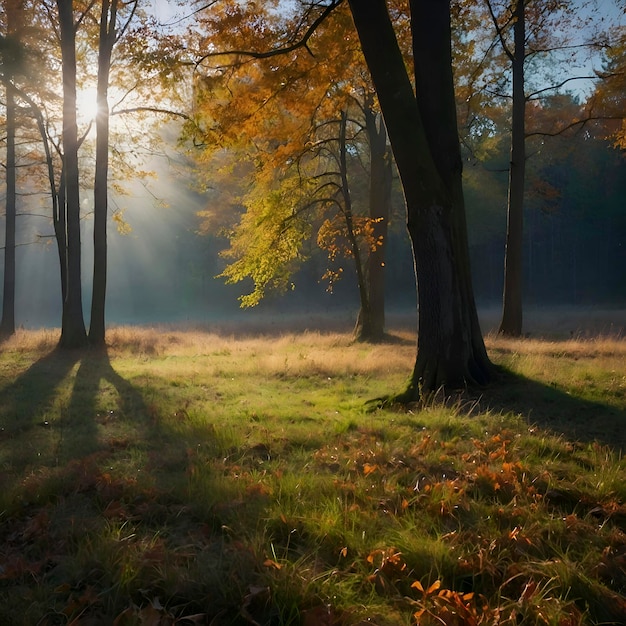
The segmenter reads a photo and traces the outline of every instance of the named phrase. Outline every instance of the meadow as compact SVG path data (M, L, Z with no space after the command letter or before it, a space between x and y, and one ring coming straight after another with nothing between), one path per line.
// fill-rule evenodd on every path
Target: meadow
M0 624L52 626L210 624L399 625L625 624L626 604L626 341L616 334L574 333L509 340L487 335L487 346L499 373L495 382L483 389L436 396L413 406L378 409L369 400L402 389L415 359L415 337L410 328L394 328L385 344L353 343L349 331L168 327L112 327L106 351L57 352L58 330L22 331L0 347Z

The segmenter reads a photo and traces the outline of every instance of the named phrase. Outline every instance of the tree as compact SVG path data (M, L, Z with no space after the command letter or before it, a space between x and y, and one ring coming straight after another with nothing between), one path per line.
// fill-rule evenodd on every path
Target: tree
M324 228L317 240L336 257L341 249L353 260L361 304L355 331L357 338L377 341L384 336L384 259L391 200L391 156L375 96L365 76L366 69L353 33L349 11L339 11L316 32L315 52L307 54L301 49L284 50L277 65L271 52L241 52L242 46L262 49L270 36L278 41L287 32L297 31L299 18L263 16L263 28L258 28L260 41L255 41L256 31L249 25L261 22L258 10L248 15L242 8L228 5L223 14L215 14L211 22L204 23L204 31L219 33L219 48L237 50L226 63L205 71L204 84L199 99L203 117L213 129L205 143L231 149L236 148L255 153L255 165L250 168L258 180L268 178L262 167L268 167L273 171L287 163L319 181L319 191L334 189L339 192L333 200L315 191L316 202L292 208L303 218L306 207L342 207L336 216L323 222ZM281 259L293 269L297 252L269 260L249 258L262 252L259 246L237 246L233 256L235 262L224 274L231 280L252 276L256 286L253 299L243 301L257 303L259 297L270 284L284 285L287 278ZM349 187L345 179L350 159L340 160L343 143L338 133L329 136L327 129L340 127L341 110L350 113L344 128L355 129L345 137L350 143L350 153L360 155L363 162L369 164L369 199L359 205L369 204L369 218L365 218L346 193L340 191ZM267 229L266 221L243 220L230 232L235 236L245 228ZM311 173L311 158L320 162L323 154L330 171ZM351 239L350 231L362 240L359 245L339 245L339 238ZM268 59L262 64L244 62L247 57ZM203 61L226 55L213 52L203 56ZM326 274L336 280L341 274L329 268ZM291 229L300 223L286 214ZM360 225L354 232L349 222L356 220ZM267 271L271 267L276 273L276 282ZM302 245L304 240L298 237L290 241ZM366 142L356 140L357 135L366 135ZM224 32L219 32L226 20L230 20ZM367 263L361 263L360 255L368 256ZM337 246L328 237L333 234ZM279 231L284 238L287 229ZM259 231L259 240L266 235Z
M452 68L449 2L434 0L411 0L410 9L415 87L414 92L398 43L385 0L360 1L348 0L362 48L378 97L405 194L408 230L413 244L419 305L417 357L409 386L399 399L410 400L443 387L463 386L470 383L485 383L490 379L491 365L486 352L478 320L472 287L462 186L462 167L457 127Z
M105 310L107 271L107 231L109 148L109 110L108 93L112 51L117 36L116 27L118 4L117 0L102 0L99 27L99 45L98 52L96 134L96 155L94 181L94 229L93 233L94 253L93 279L89 336L90 343L94 345L105 345Z
M596 85L596 89L589 102L590 116L599 119L605 133L613 138L615 142L615 146L622 150L626 150L626 27L614 28L610 35L610 44L604 51L605 55L603 68L599 75L601 79Z
M518 337L522 331L522 292L523 272L522 257L523 235L523 208L526 160L525 147L525 113L526 97L524 83L524 72L526 37L525 0L516 0L512 12L514 36L514 46L512 52L506 45L502 35L499 31L503 47L511 62L512 72L512 111L511 144L507 212L507 225L502 318L499 329L499 333Z
M127 106L112 112L109 101L109 90L113 65L112 57L114 47L128 31L137 13L138 4L136 0L121 3L117 0L102 0L98 17L93 16L94 2L81 4L74 22L75 3L57 0L64 88L63 97L63 140L62 171L57 196L58 213L53 220L61 264L62 287L64 303L61 342L61 347L78 347L89 341L92 345L101 346L105 344L105 311L107 276L107 239L110 154L111 149L110 118L112 114L152 113L177 114L172 110L145 105L129 106L128 102L141 93L155 72L165 76L166 60L162 65L152 66L138 79L127 63L137 60L135 47L145 43L145 24L141 24L123 50L127 64L119 70L120 101ZM97 26L98 52L94 55L93 43L95 34L91 28L83 28L84 58L94 58L97 67L96 86L96 125L94 186L94 260L90 325L87 337L83 320L80 272L81 258L78 153L91 128L91 122L82 136L78 138L76 118L76 39L79 27L84 24ZM131 170L134 177L143 176L143 172L122 162L128 152L131 139L126 135L124 144L116 151L118 172ZM153 102L160 97L152 82L150 89ZM123 84L132 82L132 86L122 91Z
M64 348L76 348L87 344L87 335L84 322L82 300L81 255L80 210L79 166L78 156L79 142L77 124L76 101L77 66L76 61L76 31L77 25L74 21L73 0L57 0L63 83L63 129L62 134L63 152L63 180L61 186L63 190L59 207L66 230L66 256L67 278L66 291L63 307L61 335L59 345Z
M365 126L368 139L370 158L369 187L369 218L373 229L372 240L381 243L370 248L366 268L369 310L369 319L360 311L357 321L356 336L364 335L375 341L382 339L385 331L385 270L389 223L392 207L392 164L393 158L387 140L387 132L381 115L367 102L364 108Z
M318 233L318 243L333 255L343 248L344 255L353 259L357 278L360 305L360 309L355 330L355 337L359 340L378 340L382 338L383 328L374 328L372 313L371 290L366 277L366 269L363 262L363 243L370 259L372 253L382 246L382 234L377 239L374 234L373 220L365 218L357 219L354 213L352 196L348 175L348 151L347 138L348 116L347 111L341 111L339 125L338 154L334 155L338 166L338 180L330 183L337 190L328 201L339 208L339 228L332 221L327 219ZM343 247L337 241L344 238L347 244Z
M15 262L16 228L16 158L15 145L16 123L16 108L14 78L20 64L21 51L19 42L21 26L20 14L23 9L21 0L7 0L5 8L6 22L6 33L1 42L2 81L6 98L6 161L5 165L6 179L4 270L2 317L0 321L0 338L15 334L15 290L16 268Z
M137 2L124 3L124 7L129 13L123 26L118 31L117 26L119 4L118 0L102 0L99 24L99 37L97 83L96 146L96 154L94 180L94 262L89 341L92 345L101 346L105 344L105 310L107 275L108 171L109 173L109 122L110 112L108 95L113 47L129 26L137 9Z
M326 119L318 126L314 135L295 153L288 149L289 159L281 158L278 166L265 154L255 155L256 167L250 166L252 174L249 191L241 198L245 211L229 233L230 247L222 255L232 260L222 274L230 284L251 278L254 284L253 290L240 298L243 306L255 306L269 289L281 291L289 285L296 264L303 259L303 244L317 232L317 245L328 252L330 266L323 277L329 279L329 290L343 274L343 268L332 269L333 264L344 257L353 261L362 311L368 312L370 308L363 260L368 253L381 245L381 240L374 238L373 220L357 213L350 183L361 166L357 159L356 136L360 133L359 124L348 118L348 111L342 111L337 120ZM283 110L283 116L271 115L273 125L288 127L294 116ZM359 339L372 339L369 317L365 314Z
M584 49L594 49L598 45L594 39L577 42L562 26L571 22L574 15L577 21L577 28L589 27L591 18L580 21L580 7L556 0L537 2L530 0L514 0L502 2L495 0L484 0L494 27L497 41L510 67L511 93L511 138L508 195L507 200L507 222L502 315L499 331L502 335L521 336L523 324L523 289L524 267L523 261L524 201L526 178L526 111L528 102L557 92L572 81L591 78L569 72L567 76L553 77L550 69L546 70L542 58L546 57L563 66L555 56L561 53L567 53L567 61L571 64L574 55ZM535 91L527 91L527 66L532 67ZM584 118L569 122L569 126L584 123ZM563 132L565 125L561 124L557 133ZM493 51L489 48L485 54L487 58ZM496 82L501 83L502 79L498 78Z

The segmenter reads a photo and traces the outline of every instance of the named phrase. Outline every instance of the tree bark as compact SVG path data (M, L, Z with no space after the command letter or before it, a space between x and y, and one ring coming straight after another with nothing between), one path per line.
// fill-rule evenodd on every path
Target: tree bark
M20 0L11 0L6 3L6 40L11 44L6 48L3 60L3 79L6 99L5 112L6 151L5 184L6 193L5 204L5 238L3 288L2 315L0 322L0 338L9 337L15 333L15 301L16 279L16 212L17 208L15 139L16 131L16 109L14 80L17 67L19 63L19 52L22 3Z
M57 246L60 268L61 296L62 296L63 310L67 299L68 285L67 270L68 266L67 255L67 239L65 181L64 171L62 168L58 192L52 191L53 224ZM52 178L52 185L55 183Z
M109 132L109 116L108 89L112 51L116 36L117 1L102 0L99 43L97 91L96 140L96 154L94 188L94 230L93 234L94 250L93 285L89 334L89 341L92 345L101 346L105 344L105 310L107 275L107 227L108 203Z
M449 2L442 0L412 0L411 18L414 47L414 63L417 94L413 90L384 0L349 0L354 21L377 93L405 194L408 228L413 247L418 289L418 337L416 361L409 387L397 400L409 401L444 387L461 387L471 383L486 383L490 377L491 367L481 334L473 295L461 178L462 170L457 130L451 59Z
M525 21L524 0L517 0L515 8L514 39L514 52L511 60L512 64L513 97L512 106L511 156L510 161L507 214L507 224L502 317L499 329L500 334L517 337L522 334L523 318L523 214L525 175L525 109L526 101L524 81L525 41Z
M81 260L80 207L78 153L78 137L76 113L76 62L75 29L73 18L73 0L57 0L61 43L63 86L63 122L62 141L63 145L64 203L58 207L60 211L65 211L66 221L66 235L67 283L63 309L61 336L59 346L65 348L74 348L86 345L87 339L84 321L82 303Z
M0 322L0 337L4 338L15 334L15 292L16 270L16 180L15 129L16 129L15 116L16 110L14 92L12 84L12 76L5 76L6 110L5 130L6 134L6 170L5 234L2 318Z
M368 341L383 341L385 330L385 263L389 218L391 210L392 172L392 158L387 142L387 134L382 118L366 105L365 110L365 123L370 152L369 216L372 221L374 240L382 243L370 251L366 266L366 278L370 311L369 332ZM362 310L359 315L358 328L361 322Z
M354 228L352 202L348 180L347 163L346 131L347 125L347 112L342 110L340 121L339 146L339 162L341 183L342 211L346 227L347 236L354 259L360 303L360 312L355 331L355 339L367 341L370 331L370 311L364 267L362 261L360 248Z

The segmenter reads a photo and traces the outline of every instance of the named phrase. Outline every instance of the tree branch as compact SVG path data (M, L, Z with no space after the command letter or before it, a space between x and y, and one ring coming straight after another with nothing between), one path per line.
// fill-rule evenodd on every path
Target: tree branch
M288 53L304 47L310 55L314 56L308 45L309 40L315 32L318 27L332 12L336 8L344 1L342 0L331 0L330 4L325 7L321 14L317 17L298 41L286 46L263 52L244 50L239 50L221 51L208 53L200 57L195 63L196 67L211 57L228 55L243 56L247 56L256 59L264 59Z
M506 55L512 63L514 59L514 54L509 48L505 39L504 40L503 28L500 27L492 5L490 0L485 0L486 4L499 39L503 49ZM507 22L507 25L511 22L512 16Z
M525 135L526 138L537 136L554 137L558 136L573 128L579 126L582 128L588 123L594 121L617 120L624 120L623 116L615 115L617 116L591 116L581 119L573 121L557 131L550 132L538 131L531 132Z
M597 80L599 76L595 75L593 76L580 76L570 77L555 85L549 86L530 93L526 95L526 99L529 100L545 92L559 89L569 82L576 80Z
M142 112L146 112L167 115L173 117L178 117L192 122L192 118L188 115L182 112L158 107L144 106L138 106L129 108L111 111L111 115L122 115Z

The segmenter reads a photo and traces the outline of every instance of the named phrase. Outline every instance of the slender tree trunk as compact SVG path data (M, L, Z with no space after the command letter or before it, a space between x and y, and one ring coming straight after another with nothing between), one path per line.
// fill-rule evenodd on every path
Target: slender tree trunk
M343 213L348 239L354 260L360 301L360 309L359 320L355 329L355 336L357 340L369 340L370 324L370 311L365 274L359 243L354 228L352 202L348 181L346 140L347 112L342 110L340 122L339 147L339 159Z
M15 300L16 278L16 215L17 203L16 180L16 155L15 146L16 124L16 109L14 81L14 73L17 68L19 52L18 50L21 21L22 2L14 0L8 0L5 7L6 19L6 38L12 45L7 47L3 61L4 67L3 75L6 100L5 112L6 152L6 160L5 237L2 316L0 323L0 337L9 337L15 333Z
M365 112L366 128L370 150L369 216L372 221L374 241L382 243L370 251L366 268L368 295L370 310L370 341L380 341L384 338L385 326L385 265L389 218L391 210L392 170L392 157L387 142L387 134L382 117L366 105Z
M15 117L16 111L12 77L6 77L5 82L6 104L6 120L5 124L6 140L6 187L5 220L4 274L2 316L0 323L0 337L7 337L15 334L15 294L16 272L16 192Z
M364 54L376 89L405 194L408 228L413 246L419 303L417 357L409 388L398 399L408 401L443 387L463 386L471 382L484 383L489 379L491 368L478 322L471 281L465 215L461 181L461 160L457 130L451 59L449 2L442 0L412 0L411 5L417 97L412 88L384 0L348 0Z
M46 166L52 202L52 218L60 265L60 271L62 303L65 302L67 291L67 245L66 236L65 203L64 171L61 172L59 189L56 185L54 164L47 133L43 113L36 103L24 92L19 90L17 95L28 104L35 119L41 138L46 160Z
M108 89L112 49L116 38L115 28L117 8L117 0L102 0L98 63L96 134L96 157L94 187L94 255L93 284L89 338L90 343L94 345L105 345L105 310L107 275L107 234L108 188L109 134L109 118Z
M68 291L68 284L67 240L66 209L65 184L65 179L64 170L62 167L59 188L57 194L52 188L52 194L53 224L57 246L60 268L61 293L63 306L64 310ZM54 185L53 177L50 184Z
M502 317L498 333L509 336L518 336L522 335L523 316L523 215L525 172L525 110L526 100L524 82L525 36L525 23L524 0L517 0L515 11L514 36L514 53L512 59L513 98L512 107L512 124L507 216L507 224Z
M66 348L83 347L87 341L82 304L81 259L80 208L78 151L78 136L76 114L76 62L75 29L73 18L73 0L57 0L61 43L63 86L63 129L62 133L63 151L64 192L65 203L59 206L59 211L65 211L66 217L67 265L67 290L64 302L60 346Z

